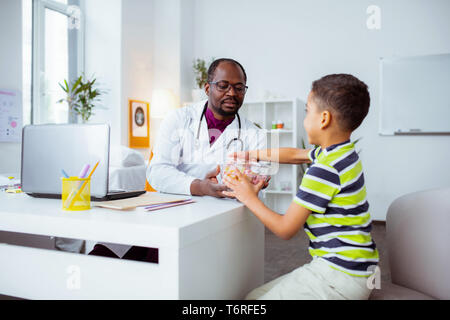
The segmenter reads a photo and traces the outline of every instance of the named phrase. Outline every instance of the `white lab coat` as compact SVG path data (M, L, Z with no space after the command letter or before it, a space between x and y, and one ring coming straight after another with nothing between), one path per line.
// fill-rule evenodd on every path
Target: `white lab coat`
M160 192L190 195L190 186L193 180L205 178L206 174L225 162L227 154L236 151L241 151L241 143L234 141L227 150L228 143L238 136L239 123L236 116L234 120L216 140L211 147L206 117L201 120L199 139L196 138L202 112L207 101L202 101L195 104L178 109L166 117L161 124L158 137L153 151L154 155L147 171L147 179L151 186ZM257 127L250 121L241 117L241 139L243 143L242 150L266 149L266 133Z

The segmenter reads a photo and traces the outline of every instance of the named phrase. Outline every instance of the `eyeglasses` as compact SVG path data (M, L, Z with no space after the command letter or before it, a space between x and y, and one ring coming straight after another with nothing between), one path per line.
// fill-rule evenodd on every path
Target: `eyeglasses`
M248 88L249 87L241 83L233 84L235 85L228 83L230 82L226 81L222 80L224 81L209 82L209 84L215 85L218 91L223 92L228 92L232 86L236 94L241 95L245 94Z

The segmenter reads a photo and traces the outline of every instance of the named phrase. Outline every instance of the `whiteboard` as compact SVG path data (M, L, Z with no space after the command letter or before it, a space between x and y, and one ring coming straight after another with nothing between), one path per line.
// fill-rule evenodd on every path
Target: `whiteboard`
M431 134L450 133L450 54L435 55L399 58L380 58L380 127L379 131L381 135L414 134Z

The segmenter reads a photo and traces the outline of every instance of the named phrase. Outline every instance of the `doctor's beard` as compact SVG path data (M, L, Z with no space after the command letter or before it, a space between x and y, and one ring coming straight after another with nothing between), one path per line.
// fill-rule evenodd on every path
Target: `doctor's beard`
M214 112L224 117L231 117L236 115L243 103L234 98L225 98L219 102L219 106L216 106L211 103L209 104ZM227 105L228 103L235 104L232 107Z

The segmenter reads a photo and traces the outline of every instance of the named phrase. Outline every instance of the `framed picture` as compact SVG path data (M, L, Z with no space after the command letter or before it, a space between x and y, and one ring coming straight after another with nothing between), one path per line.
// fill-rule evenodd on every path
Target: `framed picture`
M149 125L150 121L149 117L150 115L149 104L148 102L133 100L129 100L129 148L149 148L149 138L150 130Z

